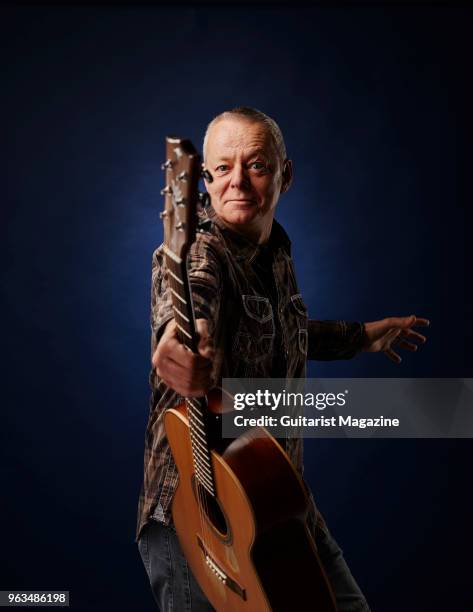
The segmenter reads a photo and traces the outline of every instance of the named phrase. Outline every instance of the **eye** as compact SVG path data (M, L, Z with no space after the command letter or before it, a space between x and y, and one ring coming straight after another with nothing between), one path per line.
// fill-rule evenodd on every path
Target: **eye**
M217 172L218 171L223 172L227 170L228 169L228 165L224 164L222 164L216 167Z
M263 162L259 161L255 161L250 164L250 168L257 171L266 170L267 168L266 164Z

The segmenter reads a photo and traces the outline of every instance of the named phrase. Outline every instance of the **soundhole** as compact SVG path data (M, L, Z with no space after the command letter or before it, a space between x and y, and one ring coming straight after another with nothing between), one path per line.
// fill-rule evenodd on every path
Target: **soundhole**
M201 508L207 520L218 533L218 534L227 545L231 540L231 531L227 519L218 499L213 496L196 480L195 476L192 477L192 485L193 491L197 502Z

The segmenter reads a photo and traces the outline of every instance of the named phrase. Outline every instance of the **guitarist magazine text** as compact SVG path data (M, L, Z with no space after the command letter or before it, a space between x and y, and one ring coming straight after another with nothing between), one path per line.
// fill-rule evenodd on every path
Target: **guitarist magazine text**
M305 478L373 612L465 612L473 609L471 500L472 426L471 189L466 125L471 116L472 9L443 3L272 3L90 3L10 4L0 10L3 50L2 97L6 138L1 222L2 366L2 424L0 428L0 607L68 607L79 612L150 612L157 610L135 540L137 505L143 474L144 437L149 408L151 255L163 239L163 204L165 136L188 138L201 154L205 127L218 112L242 105L258 108L279 122L294 169L294 184L279 202L275 216L290 236L299 289L312 319L374 321L387 316L415 314L430 319L426 343L415 352L403 351L399 366L379 354L363 353L350 360L309 361L307 375L315 383L300 396L313 402L310 417L291 420L280 408L290 404L284 388L236 386L238 419L234 431L260 417L260 424L303 429ZM369 414L363 409L364 379L388 381L376 390L376 405ZM409 381L420 381L424 400L422 418L418 419ZM403 398L401 416L387 410L395 398ZM265 391L271 400L263 411L253 411ZM316 610L312 601L294 611Z

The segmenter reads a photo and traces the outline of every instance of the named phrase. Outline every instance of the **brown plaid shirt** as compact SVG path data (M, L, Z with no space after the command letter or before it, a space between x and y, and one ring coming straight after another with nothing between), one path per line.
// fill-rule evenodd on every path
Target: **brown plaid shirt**
M269 241L264 245L256 245L225 227L211 207L201 214L198 234L188 256L188 271L196 318L206 318L217 349L214 370L217 380L224 377L245 378L266 378L273 377L304 378L307 359L331 360L352 358L360 349L364 338L364 325L356 322L308 320L306 308L297 287L290 242L283 228L274 220ZM171 520L171 501L178 482L178 474L165 433L163 419L164 410L184 400L175 392L163 384L152 369L150 376L151 394L150 409L145 438L144 479L139 501L136 540L150 518L169 524ZM153 354L165 325L173 316L170 286L168 282L162 245L153 253L151 311L151 350ZM302 439L288 438L286 442L286 452L302 475Z

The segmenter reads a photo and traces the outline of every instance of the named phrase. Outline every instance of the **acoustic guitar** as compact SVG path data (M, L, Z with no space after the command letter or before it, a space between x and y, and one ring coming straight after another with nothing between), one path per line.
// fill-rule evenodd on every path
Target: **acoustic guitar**
M221 395L215 390L206 397L186 399L182 404L167 410L164 417L167 436L179 474L179 483L172 504L173 519L180 543L192 571L207 598L218 612L299 612L309 610L320 612L336 612L335 600L307 525L309 501L305 485L280 444L264 428L253 428L234 440L223 440L220 433ZM186 264L187 255L196 235L197 210L199 199L200 158L190 141L174 137L166 137L166 160L162 167L166 171L165 204L163 213L165 262L172 294L174 316L180 341L191 351L196 352L198 340Z

